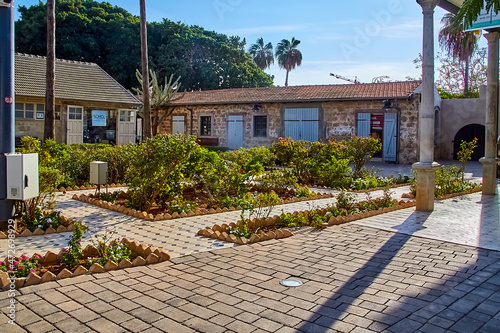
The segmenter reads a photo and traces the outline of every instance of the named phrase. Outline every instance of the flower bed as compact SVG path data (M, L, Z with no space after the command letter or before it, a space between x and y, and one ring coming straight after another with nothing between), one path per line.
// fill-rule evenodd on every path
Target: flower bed
M22 256L18 258L6 258L6 260L0 263L0 289L6 290L10 289L12 284L16 289L46 282L87 274L97 273L119 269L152 264L169 260L170 256L162 250L123 238L120 243L128 247L131 251L130 259L123 259L117 263L109 259L103 266L98 263L93 263L88 269L84 267L84 260L80 260L78 264L72 265L63 264L63 256L69 251L62 249L59 254L49 251L44 255L35 254L30 258L26 256ZM98 251L93 245L89 244L83 251L84 257L92 257L96 255ZM27 274L17 274L28 276L9 279L13 271Z
M311 226L317 229L322 229L328 226L336 225L379 214L415 206L415 201L398 201L391 198L388 192L381 198L373 199L369 197L365 201L355 202L352 194L342 192L338 195L336 204L327 206L326 208L319 208L303 211L298 211L291 213L284 213L268 218L241 219L236 223L217 225L199 230L198 235L244 245L271 239L276 239L288 237L294 235L286 228L293 227L300 227Z
M150 221L158 221L179 218L202 215L232 211L241 210L242 206L232 207L219 207L203 208L198 206L193 209L186 212L184 211L180 213L177 212L169 213L156 212L155 214L137 210L125 207L124 200L113 203L96 198L92 195L87 195L83 194L79 195L73 195L73 199L77 200L128 215L137 218L144 219ZM312 196L301 198L295 198L291 197L280 200L282 201L278 204L284 204L310 200L315 199L330 198L335 195L328 193L314 193L313 191Z
M66 217L62 215L59 215L60 219L60 223L57 227L53 228L50 224L41 226L41 224L35 229L33 231L29 230L25 223L20 219L16 219L15 225L15 231L14 233L16 237L26 237L46 235L51 234L58 233L69 232L74 230L74 225L77 221L73 219ZM8 239L7 231L0 231L0 239ZM49 215L53 212L44 212L42 213Z
M97 186L95 185L90 185L86 186L82 185L83 186L67 187L62 187L56 190L56 191L61 192L75 191L86 190L90 190L97 189ZM112 183L114 184L107 185L108 188L125 187L128 185L126 184L116 184ZM103 189L107 187L105 185L100 188Z

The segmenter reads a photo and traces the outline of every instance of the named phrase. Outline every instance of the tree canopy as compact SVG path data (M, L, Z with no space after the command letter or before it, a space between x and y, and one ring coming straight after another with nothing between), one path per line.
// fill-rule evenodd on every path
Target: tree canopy
M273 82L273 77L265 73L255 64L250 55L245 50L246 41L237 36L229 36L212 31L208 31L198 26L190 26L165 19L161 22L148 23L149 66L162 78L172 75L181 77L182 86L187 90L204 90L230 88L270 86ZM56 0L56 54L57 58L97 63L126 88L137 87L135 75L136 69L140 68L140 18L129 13L124 9L105 2L98 2L90 0ZM46 55L46 5L40 1L38 5L19 7L20 18L16 23L16 52L40 55Z

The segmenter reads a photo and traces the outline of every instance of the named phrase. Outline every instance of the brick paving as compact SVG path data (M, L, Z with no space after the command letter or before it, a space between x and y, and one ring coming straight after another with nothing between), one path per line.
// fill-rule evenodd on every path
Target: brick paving
M500 231L498 197L472 194L436 203L436 211L430 214L415 213L413 209L401 210L318 231L305 232L290 238L242 246L227 245L217 246L191 234L202 226L234 219L235 212L160 222L146 222L73 201L67 197L60 198L60 205L70 214L78 214L93 227L100 230L113 225L119 226L119 233L132 235L149 243L159 242L176 249L170 262L66 279L23 288L16 293L16 325L7 324L10 299L7 292L0 292L0 332L326 332L500 332ZM69 234L18 240L24 251L57 247ZM296 288L281 287L279 281L289 277L299 278L305 284ZM306 203L297 203L278 207L291 211L305 208ZM330 198L314 202L319 206L327 204ZM172 237L179 241L172 246ZM5 252L5 244L0 242L0 246Z

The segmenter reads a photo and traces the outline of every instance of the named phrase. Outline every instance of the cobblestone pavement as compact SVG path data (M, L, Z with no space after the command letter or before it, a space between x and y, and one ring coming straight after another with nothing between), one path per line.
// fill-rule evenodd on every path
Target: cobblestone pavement
M159 264L61 280L21 289L17 297L16 326L7 326L7 307L10 301L6 292L0 293L0 331L11 332L177 332L420 332L498 332L500 325L500 252L372 228L351 223L284 239L199 253ZM296 288L284 288L278 282L289 277L299 278L305 284Z

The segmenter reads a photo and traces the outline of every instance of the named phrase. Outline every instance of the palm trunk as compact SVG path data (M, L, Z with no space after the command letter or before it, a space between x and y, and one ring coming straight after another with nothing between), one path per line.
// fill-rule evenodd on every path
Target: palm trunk
M287 70L286 74L285 87L289 86L288 85L289 70Z
M147 32L146 9L145 0L140 0L141 35L141 57L142 65L143 87L143 106L144 110L143 133L143 138L148 139L152 137L151 114L150 96L149 85L148 53Z
M467 98L469 97L469 80L470 62L470 58L466 58L465 62L466 62L465 74L464 91L464 97Z
M45 110L44 139L55 139L55 122L54 118L55 90L55 0L47 0L47 47L46 70L46 85Z

